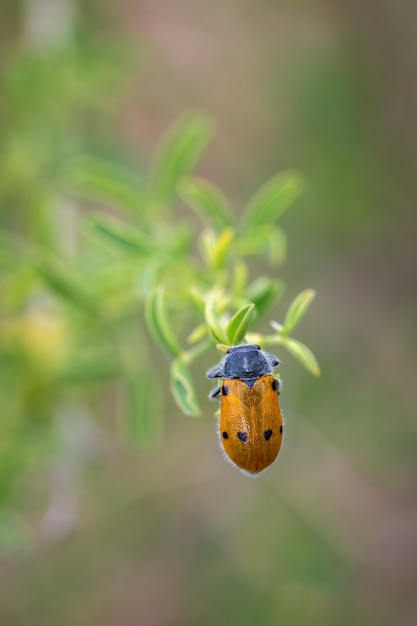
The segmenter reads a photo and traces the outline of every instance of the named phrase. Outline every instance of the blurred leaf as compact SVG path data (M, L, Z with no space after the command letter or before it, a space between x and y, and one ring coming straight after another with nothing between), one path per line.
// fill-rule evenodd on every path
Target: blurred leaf
M197 286L191 285L188 291L191 300L195 307L199 312L204 313L206 304L206 296Z
M269 224L264 224L255 228L250 228L247 233L237 238L236 247L238 254L245 257L255 255L268 255L270 262L274 265L279 265L285 260L286 250L286 239L285 234L280 227Z
M201 255L206 265L211 269L213 269L213 264L212 257L213 251L217 243L216 233L212 229L206 228L201 233L199 239L199 244Z
M181 117L169 128L156 148L154 152L150 173L150 180L152 187L160 201L167 202L175 195L178 184L182 178L193 170L212 136L213 126L210 120L205 116L193 114L188 114Z
M256 308L256 314L257 320L268 311L281 295L284 290L284 283L280 280L274 280L261 276L254 281L246 290L245 293L246 298L255 304Z
M155 251L155 247L144 233L116 219L96 214L87 216L84 223L88 232L92 233L124 250L131 252L135 252L141 255L148 255Z
M231 225L232 221L231 210L228 202L221 190L211 183L202 179L194 177L187 177L180 185L179 192L184 201L192 208L206 221L212 223L215 228L221 230Z
M208 332L207 325L205 324L200 324L190 333L187 339L188 342L192 344L196 343L200 341L206 337Z
M293 301L287 311L281 332L282 335L289 335L304 315L310 305L316 294L315 290L309 289L300 293Z
M277 266L282 264L285 260L286 256L286 251L287 245L286 236L284 232L281 228L276 226L271 228L268 237L268 249L270 262L273 266Z
M103 202L112 207L132 210L138 212L144 207L146 200L146 190L143 182L131 172L114 164L98 158L85 156L78 158L67 164L64 173L64 180L71 190L87 200Z
M217 239L216 244L212 252L212 257L213 269L218 270L223 269L226 263L227 257L230 250L233 239L235 234L233 228L225 228L220 234Z
M142 372L138 372L136 377L132 378L127 376L126 380L128 388L129 402L129 406L123 426L123 435L129 445L143 446L153 442L159 437L162 423L162 413L159 400L161 394L155 393L153 380Z
M234 230L230 228L225 228L219 235L211 252L211 260L212 268L217 271L218 270L224 269L231 247L234 237Z
M205 318L210 332L216 342L224 344L228 344L228 339L227 335L223 329L217 314L216 306L217 304L216 299L213 294L210 294L207 299L205 309Z
M179 357L171 363L171 389L174 399L181 410L187 415L196 416L201 413L196 397L188 367Z
M36 287L36 283L39 278L31 265L27 264L21 265L14 263L9 269L8 275L3 280L1 288L3 302L6 307L12 307L13 309L25 307L26 302Z
M46 255L35 264L35 268L38 273L53 291L66 300L90 312L96 312L97 308L92 293L86 289L83 283L65 266L51 255Z
M157 288L152 291L149 296L146 303L146 319L149 330L154 339L166 350L174 356L179 356L181 353L181 349L170 327L167 319L164 301L164 296L162 288Z
M235 235L234 230L230 228L225 228L218 236L212 229L205 229L202 233L200 239L202 254L206 263L210 269L217 271L223 269L226 263L227 257L231 248L231 245Z
M186 257L192 254L192 250L196 237L195 230L192 225L186 222L183 222L174 229L170 224L169 229L170 234L168 242L166 244L167 250L170 250L176 256Z
M231 345L236 345L241 343L245 337L249 324L255 311L255 304L248 304L239 309L231 319L227 328L227 334Z
M316 359L312 352L302 343L298 341L288 337L282 337L282 345L309 371L316 376L320 376L320 368Z
M301 177L295 172L285 171L267 181L249 202L244 211L243 218L248 228L253 228L263 224L276 222L300 194L304 186Z
M246 263L243 261L237 261L234 266L233 271L232 285L232 289L233 297L237 299L241 298L244 291L246 287L248 278L248 269Z
M88 383L105 378L114 376L120 372L120 365L114 358L110 359L108 355L98 358L82 358L73 361L68 364L59 375L60 380L67 382Z

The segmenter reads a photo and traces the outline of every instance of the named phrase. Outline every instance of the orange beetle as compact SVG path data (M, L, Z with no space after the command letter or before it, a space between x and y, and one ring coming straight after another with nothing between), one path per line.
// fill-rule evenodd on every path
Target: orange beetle
M280 384L271 372L280 362L278 358L265 352L257 345L244 344L229 349L224 360L206 373L209 378L224 377L223 384L215 389L209 396L214 398L221 393L220 426L220 438L226 454L233 463L243 470L252 474L259 473L271 464L278 455L282 441L283 423L278 398Z

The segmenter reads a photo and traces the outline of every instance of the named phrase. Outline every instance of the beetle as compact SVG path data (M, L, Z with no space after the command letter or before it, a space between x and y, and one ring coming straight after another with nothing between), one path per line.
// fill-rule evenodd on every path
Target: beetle
M280 364L280 359L261 350L260 346L252 344L243 344L229 348L224 359L206 373L208 378L224 378L223 383L211 392L210 398L221 396L220 417L220 439L227 457L239 468L251 474L256 474L262 471L274 461L280 451L283 435L283 421L278 399L280 382L273 374L273 368Z

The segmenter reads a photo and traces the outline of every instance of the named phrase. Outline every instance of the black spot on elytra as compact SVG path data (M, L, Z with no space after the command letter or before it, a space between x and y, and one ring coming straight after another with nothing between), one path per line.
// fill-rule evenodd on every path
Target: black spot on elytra
M228 433L224 431L222 434L222 436L224 439L228 439Z
M243 442L246 442L248 437L246 433L239 431L237 434L238 438Z
M227 396L229 391L227 386L223 385L222 390L222 395L226 396L226 394Z
M276 379L274 379L272 383L272 388L275 392L278 388L278 383Z
M280 433L284 432L283 431L283 427L281 424L280 429Z
M272 435L272 432L274 432L270 429L264 432L264 436L266 441L270 441L269 440Z

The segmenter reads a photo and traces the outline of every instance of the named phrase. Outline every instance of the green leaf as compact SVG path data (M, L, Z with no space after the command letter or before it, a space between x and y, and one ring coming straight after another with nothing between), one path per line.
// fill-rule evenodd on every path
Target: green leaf
M219 235L217 239L216 244L212 252L212 262L214 270L219 270L224 268L228 257L235 234L233 228L225 228Z
M114 164L98 158L90 157L79 157L68 164L64 172L64 180L69 189L85 199L97 202L103 202L112 207L132 210L138 212L145 206L146 198L146 191L143 181L131 172Z
M231 319L227 328L227 334L231 345L236 345L242 342L246 334L250 322L255 311L255 304L249 304L240 308Z
M199 246L201 255L206 265L211 269L213 268L213 264L212 255L217 242L216 233L211 229L207 228L202 231L199 238Z
M239 255L245 257L255 255L268 255L272 265L279 265L285 260L286 250L286 239L284 231L280 227L269 224L254 228L250 228L246 234L240 236L236 243L236 248Z
M180 409L187 415L196 416L201 413L196 397L188 367L179 357L171 363L171 391L176 402Z
M193 285L191 285L188 290L188 294L192 303L197 311L200 313L204 313L205 309L206 302L206 298L205 293L199 290L199 288Z
M129 445L142 447L157 440L161 430L162 422L161 418L162 414L159 398L159 394L155 392L154 384L151 378L142 372L138 372L137 376L133 378L128 375L126 378L128 393L129 405L122 428L123 437Z
M181 349L172 331L167 319L164 301L164 296L162 288L152 290L147 300L145 314L147 324L150 332L153 337L161 346L175 357L181 355Z
M267 181L249 202L244 211L244 220L248 228L253 228L263 224L276 222L300 194L304 186L301 177L295 172L285 171Z
M231 210L228 202L221 190L211 183L202 179L194 177L189 177L182 181L179 189L180 195L184 201L192 208L206 221L210 222L215 228L222 229L231 225L232 221Z
M134 228L116 219L99 215L89 215L84 221L87 232L99 237L104 240L126 251L138 253L143 256L151 254L155 248L145 234Z
M206 324L201 324L194 328L194 329L189 335L187 338L187 341L192 344L194 344L200 341L206 337L208 332Z
M224 269L231 247L235 234L234 230L230 228L225 228L218 236L212 229L206 229L201 233L200 240L200 244L201 252L205 262L209 268L216 271Z
M315 290L309 289L300 293L293 301L287 311L281 334L285 335L289 335L304 315L309 307L316 294Z
M222 325L218 317L216 306L216 299L213 295L209 295L206 302L205 311L205 317L207 325L212 336L216 342L223 344L228 344L228 339L227 335L223 329Z
M110 359L109 355L104 355L99 360L98 356L86 358L80 358L68 364L59 374L59 379L65 382L89 383L93 381L111 377L117 375L120 371L120 366L118 362L113 359Z
M237 261L234 266L233 270L232 285L232 291L234 299L240 299L247 285L248 275L248 269L246 263L243 261Z
M65 266L51 255L46 255L34 264L37 272L53 291L63 298L74 304L91 312L95 312L97 308L93 295L75 275Z
M270 262L272 266L277 266L281 265L285 261L287 244L286 240L286 236L283 230L279 227L272 227L268 236L267 243L268 241L268 249Z
M247 288L245 294L246 298L255 304L256 308L256 313L257 319L266 314L267 311L272 307L284 290L284 283L280 280L274 280L264 277L259 277Z
M150 173L150 181L158 199L162 202L167 202L175 195L178 184L182 178L193 170L212 136L213 126L210 120L205 116L193 114L188 114L178 119L168 130L156 148L153 157Z
M302 343L298 341L288 337L282 337L282 345L309 371L316 376L320 376L320 368L316 359L312 352Z

